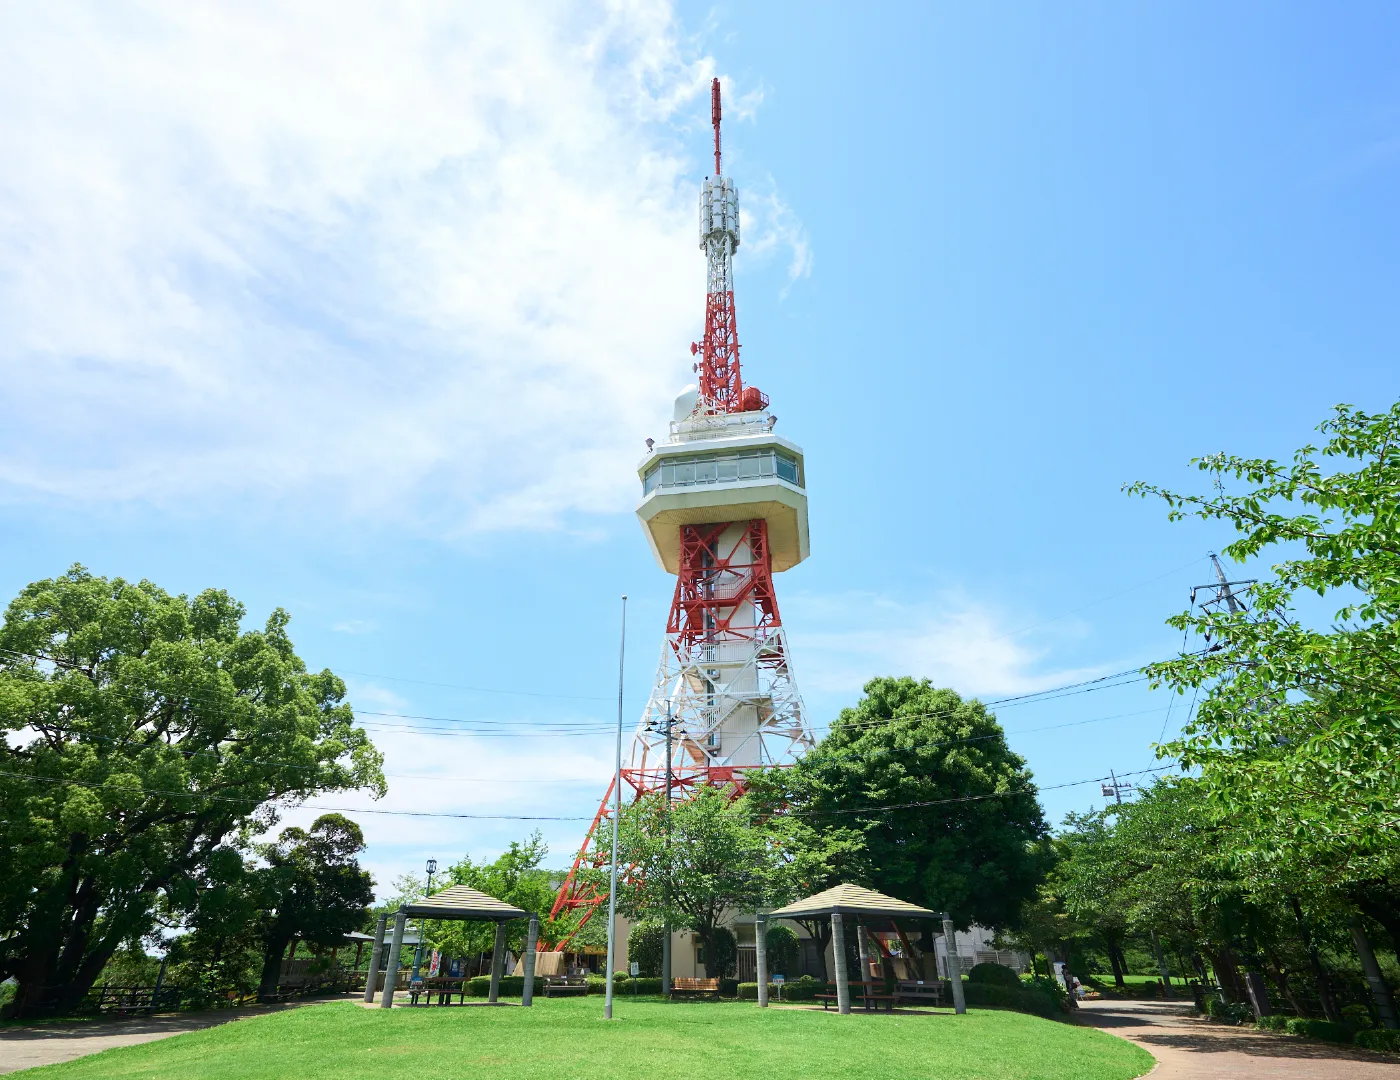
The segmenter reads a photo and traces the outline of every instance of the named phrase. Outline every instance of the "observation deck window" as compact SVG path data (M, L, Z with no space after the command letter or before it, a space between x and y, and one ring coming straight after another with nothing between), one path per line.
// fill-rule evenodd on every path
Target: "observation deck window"
M797 459L781 451L755 450L690 457L672 461L655 462L643 475L644 494L648 494L659 488L689 487L732 481L775 477L801 487L801 469Z

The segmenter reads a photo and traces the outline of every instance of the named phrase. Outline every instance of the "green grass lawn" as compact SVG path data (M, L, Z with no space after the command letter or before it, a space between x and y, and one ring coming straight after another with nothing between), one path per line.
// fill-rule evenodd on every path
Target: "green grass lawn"
M1007 1011L975 1010L959 1018L948 1012L901 1016L758 1008L751 1003L667 1004L659 1000L619 998L613 1023L602 1021L600 998L538 1000L534 1008L496 1007L369 1010L339 1001L252 1018L139 1046L121 1048L24 1074L45 1078L148 1078L154 1080L457 1080L463 1078L616 1080L675 1076L775 1080L911 1080L957 1078L984 1080L1128 1080L1150 1070L1154 1059L1142 1049L1102 1032Z

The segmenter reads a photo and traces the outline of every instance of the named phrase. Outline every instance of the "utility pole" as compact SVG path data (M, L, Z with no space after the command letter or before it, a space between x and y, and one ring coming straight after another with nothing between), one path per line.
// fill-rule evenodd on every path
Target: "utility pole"
M613 971L615 959L616 917L616 899L618 875L619 840L619 824L621 800L621 765L623 730L623 699L625 652L626 594L622 598L622 620L619 662L619 674L615 774L613 785L614 797L612 831L610 884L608 904L608 918L605 984L605 1019L613 1019Z
M662 967L663 995L669 1001L672 995L672 958L671 925L669 919L670 886L671 808L672 803L673 719L672 701L669 697L667 701L665 740L665 800L663 821L667 856L665 877L663 881L663 905L666 915L663 924L663 944Z
M1122 802L1122 792L1133 790L1134 785L1128 782L1120 782L1116 780L1116 775L1113 770L1110 770L1111 783L1101 783L1101 792L1104 797L1113 796L1120 806Z

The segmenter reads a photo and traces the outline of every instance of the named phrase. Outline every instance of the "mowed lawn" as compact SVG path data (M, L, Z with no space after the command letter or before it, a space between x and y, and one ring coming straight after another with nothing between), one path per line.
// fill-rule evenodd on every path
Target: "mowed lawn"
M918 1080L929 1078L1127 1080L1149 1071L1155 1061L1143 1050L1102 1032L1006 1011L974 1010L959 1018L946 1012L901 1016L758 1008L751 1003L667 1004L659 1000L619 1001L612 1023L601 1020L601 998L540 1000L532 1010L516 1006L377 1010L342 1001L302 1007L25 1072L36 1078L146 1078L166 1080L457 1080L462 1078L628 1080L659 1077L754 1078L765 1080Z

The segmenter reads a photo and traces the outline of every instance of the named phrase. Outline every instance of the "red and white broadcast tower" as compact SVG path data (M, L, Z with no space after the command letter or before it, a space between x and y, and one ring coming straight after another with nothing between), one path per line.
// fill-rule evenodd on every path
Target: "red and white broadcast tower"
M637 510L658 563L677 579L655 684L633 740L629 764L621 771L624 799L669 791L677 799L702 784L730 785L741 791L747 771L786 764L814 744L791 668L772 576L801 562L809 553L807 502L802 449L776 434L767 396L742 382L733 285L733 256L741 241L737 187L721 172L719 79L712 83L715 173L704 180L700 200L700 245L707 257L707 296L704 340L691 346L699 381L678 397L668 440L648 443L648 454L638 468L644 495ZM594 851L594 835L610 817L613 792L610 784L551 914L582 910L581 926L607 898L579 868L606 865L607 853ZM673 735L669 783L665 747L668 724Z

